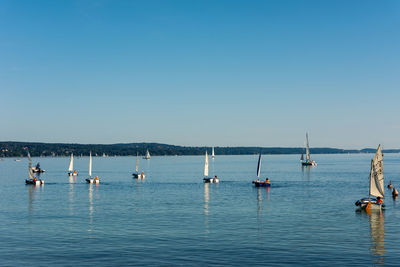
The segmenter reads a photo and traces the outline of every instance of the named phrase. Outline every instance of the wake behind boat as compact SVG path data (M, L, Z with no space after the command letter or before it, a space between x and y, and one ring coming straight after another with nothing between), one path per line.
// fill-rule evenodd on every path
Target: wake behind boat
M137 152L136 165L136 172L132 174L133 178L140 179L144 179L145 177L145 176L144 172L139 173L139 161L138 154Z
M92 155L90 151L89 164L89 178L86 179L86 182L89 183L94 183L98 184L100 181L97 175L95 178L92 178Z
M268 178L267 177L265 181L260 180L261 164L261 152L260 152L258 160L257 169L257 180L254 180L252 183L257 187L270 187L270 182Z
M300 160L301 160L301 164L304 166L315 166L318 164L313 160L311 160L310 155L309 144L308 137L308 133L306 133L306 160L304 160L304 158L303 153Z
M32 162L30 154L28 148L27 150L27 154L29 163L28 166L29 179L27 179L25 180L26 184L35 185L42 185L44 184L44 180L38 178L34 176L34 174L32 166Z
M381 150L381 146L379 145L373 159L371 161L371 166L369 180L369 197L363 198L357 201L355 205L367 211L374 210L380 210L384 205L382 199L384 196L384 187L383 164L383 155Z

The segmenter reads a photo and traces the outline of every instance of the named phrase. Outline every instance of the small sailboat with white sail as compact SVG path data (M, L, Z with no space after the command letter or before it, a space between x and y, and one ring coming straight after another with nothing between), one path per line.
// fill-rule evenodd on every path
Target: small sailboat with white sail
M71 176L77 176L77 172L78 171L74 170L74 158L73 153L71 153L69 166L68 171L68 175Z
M310 153L308 137L308 133L306 133L306 158L304 161L303 153L301 159L301 164L304 166L315 166L318 164L313 160L311 160Z
M211 156L213 160L215 157L214 147L212 147L212 153Z
M261 159L262 155L261 152L260 152L258 160L257 169L257 180L255 180L251 183L255 184L256 187L270 187L270 183L269 178L265 178L267 179L264 181L260 180L261 168Z
M151 158L149 151L150 150L147 150L145 156L142 158L148 160Z
M145 177L145 176L144 172L139 173L139 159L138 154L137 152L136 165L136 172L132 174L133 176L133 178L140 179L144 179Z
M92 155L90 151L89 162L89 178L86 179L86 182L89 183L96 183L96 184L100 182L99 178L98 177L97 175L95 178L92 178Z
M383 156L380 144L379 145L373 159L371 160L371 164L369 180L369 197L358 200L354 205L358 206L367 211L374 210L380 210L384 205L382 200L384 197L384 187L383 164Z
M34 176L34 173L32 167L32 162L31 157L29 151L27 151L28 161L29 161L28 166L29 179L27 179L25 180L26 184L38 185L42 185L44 184L44 180L40 179L39 178Z
M208 154L206 150L205 156L204 171L204 177L203 179L204 183L219 183L219 179L216 175L214 178L208 177L209 175L209 165Z

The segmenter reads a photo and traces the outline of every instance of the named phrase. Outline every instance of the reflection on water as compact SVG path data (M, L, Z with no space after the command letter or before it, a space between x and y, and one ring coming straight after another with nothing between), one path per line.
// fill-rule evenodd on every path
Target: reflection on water
M33 216L34 203L36 196L37 192L45 190L44 189L44 185L38 185L40 186L32 185L27 185L29 194L28 202L29 222L30 224L32 221Z
M206 233L209 233L208 214L209 216L209 183L204 183L204 209L205 221L205 225Z
M70 215L74 215L74 209L73 211L74 203L74 180L73 176L69 176L69 209Z
M93 203L93 193L95 189L95 194L97 198L97 196L98 184L94 184L90 183L89 186L88 192L89 204L89 231L92 231L93 217L94 210Z
M379 265L384 263L385 248L385 244L384 240L385 236L384 219L383 212L381 211L373 211L369 213L369 217L371 237L372 243L370 249L372 253L372 256L374 256L374 263Z
M258 231L260 238L261 236L261 235L263 227L263 213L263 196L265 193L265 197L268 202L269 200L269 195L270 187L257 187L257 219Z
M310 174L311 166L305 166L301 165L303 179L308 180L306 181L310 181Z

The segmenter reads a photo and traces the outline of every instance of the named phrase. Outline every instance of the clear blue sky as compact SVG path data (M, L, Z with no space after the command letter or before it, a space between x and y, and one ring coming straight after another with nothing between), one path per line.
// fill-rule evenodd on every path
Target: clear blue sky
M303 146L306 130L310 133L311 146L350 148L375 147L381 142L386 148L400 148L400 1L328 1L284 1L241 1L229 0L197 1L193 0L173 1L34 1L2 0L0 4L0 93L1 97L0 140L91 143L146 142L158 142L181 145L248 146Z

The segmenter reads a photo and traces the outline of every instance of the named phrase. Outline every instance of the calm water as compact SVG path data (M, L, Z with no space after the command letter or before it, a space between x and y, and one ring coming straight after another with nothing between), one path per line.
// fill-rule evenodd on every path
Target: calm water
M271 177L271 189L255 188L251 184L256 172L257 156L218 156L210 163L210 174L217 174L221 181L219 185L202 183L204 158L195 156L175 157L153 157L148 161L140 160L141 168L148 175L144 181L133 180L131 175L136 163L136 157L93 158L93 173L103 179L99 186L86 184L88 157L78 158L74 162L79 174L77 179L70 180L66 173L70 158L33 158L33 163L40 161L42 167L48 171L42 176L46 183L43 187L25 186L24 181L27 176L27 158L22 159L19 163L10 158L0 162L0 193L2 202L0 216L0 265L98 265L102 266L119 265L301 265L314 266L341 265L353 266L400 265L400 204L387 195L385 201L387 208L383 214L368 214L355 211L354 201L368 195L368 178L371 154L355 155L313 155L319 166L301 169L298 155L263 156L262 175ZM395 185L400 185L400 154L386 154L384 160L385 184L391 179Z

